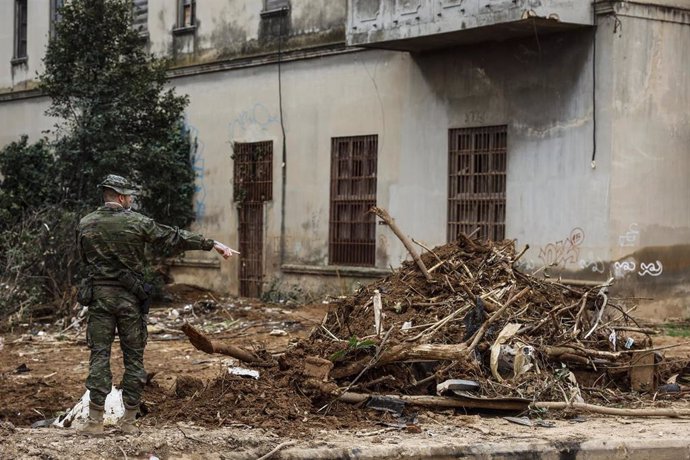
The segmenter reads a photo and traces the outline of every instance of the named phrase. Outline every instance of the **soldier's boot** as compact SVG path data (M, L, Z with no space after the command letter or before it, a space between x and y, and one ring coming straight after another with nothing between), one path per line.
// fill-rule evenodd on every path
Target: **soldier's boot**
M132 408L125 407L125 411L123 416L119 422L119 426L121 431L126 434L136 434L141 433L139 429L135 424L136 416L138 411L138 407Z
M89 413L84 426L79 429L79 432L86 435L96 436L104 434L103 424L104 408L103 406L98 406L90 402L89 407Z

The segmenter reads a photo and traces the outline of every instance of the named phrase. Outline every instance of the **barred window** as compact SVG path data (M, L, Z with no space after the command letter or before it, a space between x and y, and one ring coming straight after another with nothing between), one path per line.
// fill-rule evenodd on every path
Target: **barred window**
M262 202L272 200L272 177L273 141L264 141L249 143L235 143L233 151L234 165L234 202Z
M132 25L133 29L143 35L148 34L148 0L133 0L133 23Z
M177 28L188 28L196 26L196 0L178 0L178 13Z
M478 236L483 239L500 240L505 238L507 135L507 126L453 129L449 130L449 188L448 211L448 241L455 241L460 233L470 234L479 229Z
M376 223L374 215L368 212L371 207L376 205L377 159L378 137L374 135L333 138L331 158L331 195L329 229L329 263L336 265L375 266L375 227Z
M27 57L27 38L28 16L28 11L27 0L15 0L15 20L14 59L22 59Z

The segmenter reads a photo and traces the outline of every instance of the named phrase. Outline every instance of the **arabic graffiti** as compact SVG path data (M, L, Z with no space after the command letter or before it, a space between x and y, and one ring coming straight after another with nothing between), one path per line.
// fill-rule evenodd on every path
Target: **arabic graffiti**
M656 262L646 263L640 263L640 270L638 273L639 276L645 276L647 275L655 277L660 276L663 272L663 267L661 262L658 259Z
M624 277L627 273L634 272L637 268L635 260L626 260L624 261L619 261L615 262L613 267L614 269L614 278L620 278Z

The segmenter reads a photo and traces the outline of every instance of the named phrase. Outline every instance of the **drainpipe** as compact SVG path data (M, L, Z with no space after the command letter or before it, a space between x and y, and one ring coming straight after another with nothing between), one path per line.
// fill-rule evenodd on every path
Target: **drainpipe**
M282 90L282 45L285 23L288 17L286 10L284 15L281 19L278 47L278 83L279 103L280 123L282 135L282 150L281 173L281 217L280 240L280 261L281 269L285 262L286 246L286 187L287 165L287 160L286 137L283 113Z

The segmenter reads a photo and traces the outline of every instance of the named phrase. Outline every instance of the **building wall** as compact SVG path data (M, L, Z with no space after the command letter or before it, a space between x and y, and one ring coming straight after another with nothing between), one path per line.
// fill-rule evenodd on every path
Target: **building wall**
M286 250L284 263L321 267L328 265L330 142L332 137L372 134L379 135L377 203L388 210L406 232L429 245L445 244L448 200L448 129L508 124L508 192L507 236L536 247L526 258L538 259L538 248L588 222L589 235L582 246L593 253L608 251L608 200L608 170L605 153L600 158L597 170L590 168L592 148L592 32L584 31L543 37L538 44L534 39L469 47L416 56L398 52L366 51L315 60L283 64L283 109L287 143ZM280 273L280 131L276 65L180 79L174 81L179 91L190 94L189 121L195 126L201 126L208 173L203 177L207 193L206 214L197 224L207 232L222 231L231 243L237 239L229 180L231 143L274 140L274 201L266 206L266 266L268 279ZM396 266L408 256L404 248L387 227L377 226L377 268ZM233 287L232 269L224 267L225 284ZM306 282L303 276L294 281Z
M0 93L35 88L35 75L43 71L42 59L50 30L50 9L46 0L28 0L27 7L27 52L28 58L25 63L11 65L14 52L14 41L15 1L6 0L0 3Z
M690 11L683 12L642 6L631 6L619 9L617 34L613 34L613 58L619 70L610 77L615 93L612 109L613 165L611 179L611 241L613 266L611 271L618 280L619 289L627 294L654 299L641 305L642 314L654 316L690 317L690 183L687 176L690 171L690 73L690 55L687 50L690 43Z
M391 51L338 48L346 3L312 9L321 0L292 1L288 54L277 59L275 35L261 29L260 2L200 2L197 30L182 45L172 33L176 13L165 0L149 0L150 49L177 58L170 85L191 98L185 119L197 141L195 168L198 174L194 230L236 246L238 241L238 213L233 198L233 142L273 141L273 200L264 205L264 271L267 287L344 293L369 276L380 275L409 256L388 227L376 225L376 271L328 267L330 151L332 137L378 134L377 205L386 208L405 232L429 247L446 242L448 194L448 129L507 124L508 142L506 236L531 247L522 259L524 270L597 282L616 277L615 294L657 298L639 307L643 316L689 316L686 304L690 259L690 221L687 147L690 135L687 111L690 87L687 49L690 39L688 12L647 5L622 3L597 19L599 27L415 54ZM231 293L238 291L238 259L222 262L212 253L187 253L186 263L175 268L175 279ZM26 132L35 138L52 123L42 115L48 101L39 97L12 100L0 93L0 143L4 145ZM286 206L283 210L281 107L286 141ZM0 66L1 87L13 84L5 65ZM33 34L30 23L30 63L36 63ZM326 47L307 57L289 52ZM285 253L281 258L281 225L285 220ZM6 36L0 47L6 53Z
M285 51L343 43L345 39L346 0L293 0L286 19L279 16L262 17L263 1L243 0L229 2L224 0L209 0L197 1L196 28L188 33L173 32L177 25L177 15L176 2L169 0L149 0L149 12L150 50L154 53L173 57L176 65L183 66L258 55L274 52L280 47Z

